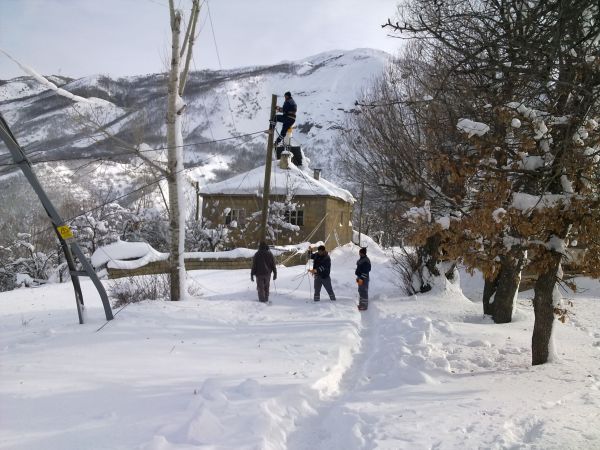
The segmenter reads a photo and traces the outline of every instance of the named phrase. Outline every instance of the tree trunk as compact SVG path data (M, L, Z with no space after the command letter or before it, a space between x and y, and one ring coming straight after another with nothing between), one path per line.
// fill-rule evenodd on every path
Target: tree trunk
M184 197L178 192L183 189L182 184L178 182L183 169L183 162L180 156L181 150L179 139L181 120L179 112L180 104L178 91L180 78L180 36L181 14L172 7L171 1L171 8L172 51L168 87L168 103L166 120L168 155L168 174L167 179L169 190L169 220L171 237L170 244L169 272L170 276L170 297L172 301L178 301L185 290L185 268L181 249L182 229L185 221L181 222L180 204L179 199Z
M535 283L533 304L535 318L532 339L532 365L538 365L548 362L550 341L551 337L554 320L554 311L553 294L556 283L560 262L560 254L553 258L554 262L550 268L545 272L539 275Z
M495 323L508 323L512 321L512 313L514 305L514 301L519 289L521 278L521 273L524 262L524 257L523 253L516 254L512 253L501 258L501 267L497 282L497 288L494 299L492 311L493 319Z
M441 238L439 234L436 234L428 237L424 245L417 249L419 267L419 271L421 282L420 292L422 293L430 291L432 287L428 280L430 276L437 277L441 275L437 267L437 263L439 262L439 249L441 242Z
M498 275L491 279L485 278L484 282L483 299L483 311L485 315L493 315L493 300L491 304L490 301L492 299L496 292L498 284Z
M501 257L500 262L500 270L494 279L486 279L484 283L483 304L484 314L491 315L495 323L508 323L512 321L512 313L514 304L514 300L518 292L524 260L524 255L521 253L514 253Z
M172 50L168 86L168 103L166 120L167 132L168 162L169 212L171 237L169 267L171 301L177 301L186 295L186 277L184 255L185 233L185 221L186 215L183 174L184 170L182 119L185 108L182 98L194 44L196 23L199 15L199 0L193 0L189 26L182 46L180 48L181 20L181 13L175 9L173 0L169 0L169 6L172 36ZM185 67L181 72L181 57L187 52Z

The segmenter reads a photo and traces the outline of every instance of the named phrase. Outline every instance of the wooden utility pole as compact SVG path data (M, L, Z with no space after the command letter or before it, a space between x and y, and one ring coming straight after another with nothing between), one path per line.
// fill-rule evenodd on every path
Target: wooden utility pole
M359 227L358 231L359 233L358 242L359 248L361 245L361 240L362 226L363 210L364 190L364 181L362 182L361 191L360 203L359 216Z
M199 190L199 183L197 180L194 184L196 196L196 202L195 219L197 223L199 221L200 213L200 209Z
M272 160L272 154L274 135L274 125L270 125L275 121L275 114L277 102L277 95L273 94L271 106L268 138L266 159L264 183L263 194L263 199L261 223L259 238L259 242L266 242L266 232L268 212L270 191L270 183Z

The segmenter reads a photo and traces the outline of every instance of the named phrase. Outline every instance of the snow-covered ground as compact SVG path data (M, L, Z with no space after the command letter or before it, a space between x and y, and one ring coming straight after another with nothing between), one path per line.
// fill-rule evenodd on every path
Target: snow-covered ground
M0 294L0 448L43 450L120 449L172 450L193 449L451 449L496 448L529 449L600 449L600 282L581 279L582 293L566 294L573 302L569 321L555 326L555 359L551 364L530 366L530 344L533 321L530 292L521 293L514 323L496 326L483 318L480 300L481 280L461 274L464 296L455 285L418 297L404 297L396 286L387 254L371 246L368 251L373 264L370 310L360 313L356 308L356 287L353 274L358 248L349 245L332 252L334 289L339 301L313 303L306 267L280 267L278 280L272 284L272 305L259 304L248 271L196 271L189 274L202 288L203 297L176 303L155 301L132 304L119 311L114 320L104 326L102 307L91 283L83 282L87 311L87 324L78 325L71 284L51 285L35 289L23 289Z

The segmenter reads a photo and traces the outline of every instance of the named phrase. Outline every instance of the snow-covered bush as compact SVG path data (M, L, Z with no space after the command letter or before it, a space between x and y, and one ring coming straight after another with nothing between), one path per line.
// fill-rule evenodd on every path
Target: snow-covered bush
M97 248L117 241L122 234L125 224L130 220L132 213L127 209L116 203L108 203L78 216L69 222L81 248L89 255L93 254Z
M225 225L218 225L214 228L211 228L212 224L211 222L203 218L200 222L193 220L188 221L186 228L186 251L194 252L217 251L224 249L230 241L230 231Z
M124 224L121 240L133 242L146 242L158 251L164 252L168 251L169 233L169 225L168 218L165 213L155 208L145 208L135 213L131 213L128 217L127 223Z
M32 235L25 233L18 233L16 238L10 246L0 246L0 291L7 291L18 287L27 286L35 286L46 282L56 271L59 265L56 252L49 254L42 252L36 251L35 246L31 243Z
M124 279L115 280L113 284L108 290L109 297L114 299L113 308L117 308L130 303L135 303L147 300L169 299L170 287L169 276L165 274L158 275L131 277Z
M284 201L273 201L269 203L269 208L267 220L266 237L269 242L278 242L283 237L287 237L299 233L300 227L293 222L298 219L297 215L294 219L294 213L302 208L302 205L293 201L293 195L291 195ZM248 235L253 235L259 230L261 219L262 211L256 211L250 215L242 231Z

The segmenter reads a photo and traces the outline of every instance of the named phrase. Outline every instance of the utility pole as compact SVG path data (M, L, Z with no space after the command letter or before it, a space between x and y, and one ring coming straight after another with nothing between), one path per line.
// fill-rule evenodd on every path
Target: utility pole
M359 216L359 231L358 229L359 234L358 243L359 247L361 247L361 240L362 226L363 210L364 190L364 181L362 182L361 191L360 203Z
M64 222L48 197L32 169L30 163L21 147L16 140L4 118L0 114L0 137L5 143L11 153L14 161L20 168L40 200L51 221L65 256L69 269L75 292L77 310L80 324L84 323L83 311L84 309L83 296L78 276L88 276L95 286L101 298L104 308L106 320L112 320L113 316L107 294L95 271L81 250L69 226ZM73 254L77 257L83 268L82 272L77 270Z
M197 180L194 184L196 195L196 202L195 219L197 223L199 221L200 213L200 208L199 189L199 183Z
M274 126L270 125L275 121L275 114L277 102L277 95L272 94L272 99L270 115L269 130L267 148L265 171L263 194L263 201L259 242L266 242L266 231L268 212L270 189L270 183L272 160L272 152L274 136Z

